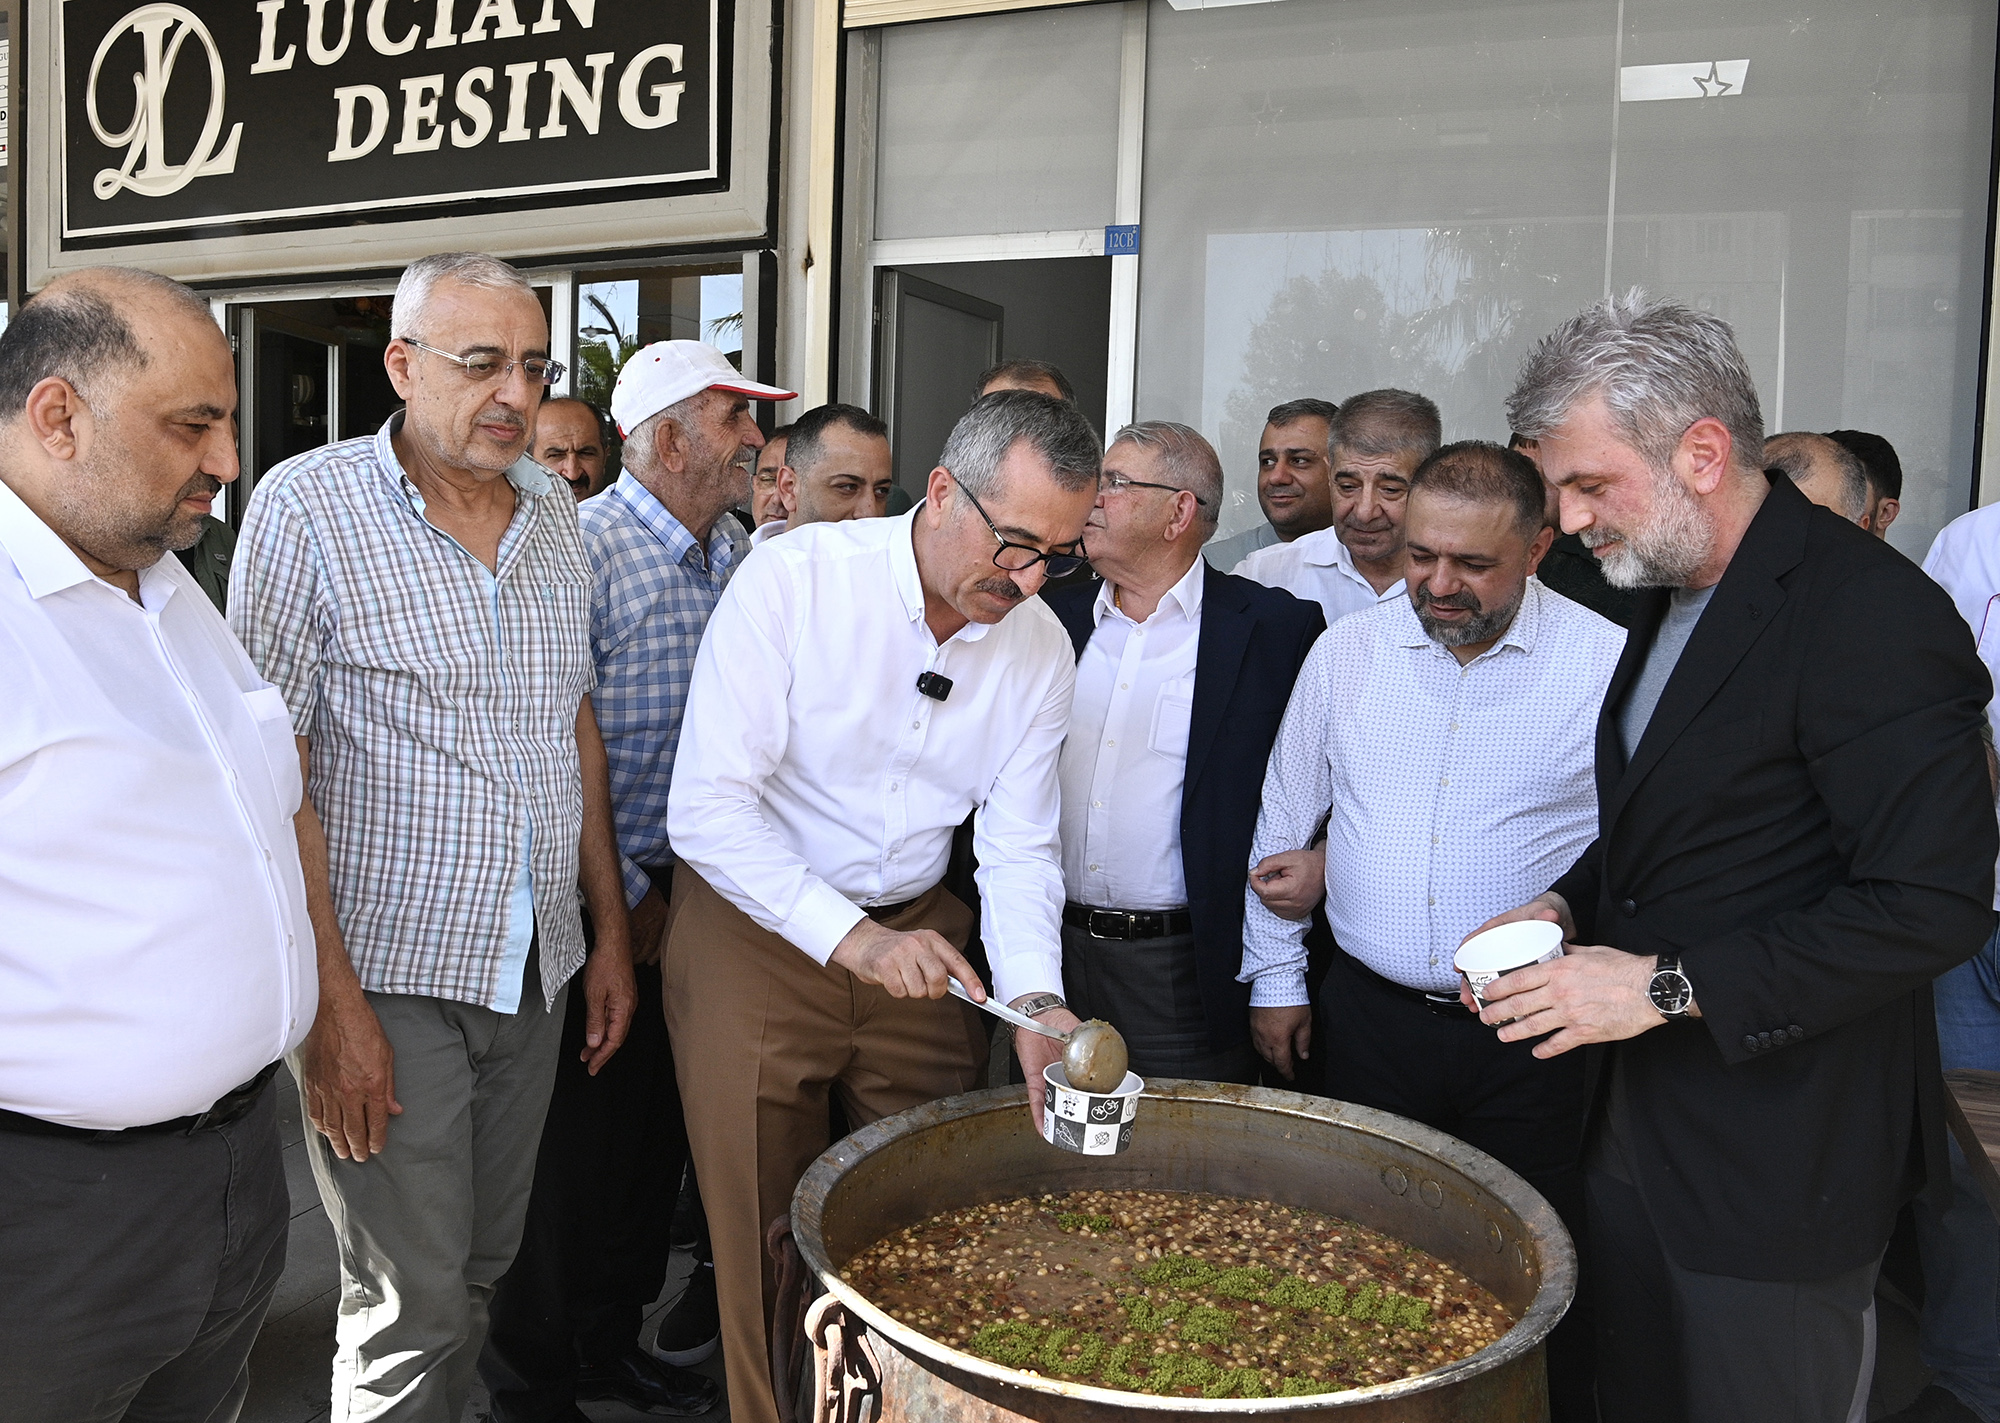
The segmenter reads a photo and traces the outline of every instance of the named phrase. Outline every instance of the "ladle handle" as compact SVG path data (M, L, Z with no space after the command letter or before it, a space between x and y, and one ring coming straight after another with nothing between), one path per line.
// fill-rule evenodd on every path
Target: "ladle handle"
M975 1003L963 985L955 978L948 978L948 989L951 994L1018 1027L1025 1028L1060 1042L1067 1042L1068 1035L1054 1030L1015 1010L989 995L983 1003Z

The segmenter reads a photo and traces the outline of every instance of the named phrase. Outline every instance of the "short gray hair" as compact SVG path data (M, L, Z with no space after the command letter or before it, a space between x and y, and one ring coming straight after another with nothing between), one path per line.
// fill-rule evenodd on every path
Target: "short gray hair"
M1053 480L1063 491L1074 492L1095 486L1101 472L1101 452L1096 431L1075 405L1035 391L1006 388L978 398L954 427L938 460L976 499L989 495L997 488L999 466L1017 441L1024 441L1051 467Z
M1524 359L1516 385L1506 404L1512 430L1539 442L1562 425L1582 400L1601 394L1615 424L1629 444L1656 468L1666 468L1688 427L1702 418L1717 418L1729 431L1740 468L1760 468L1765 431L1755 382L1727 321L1672 301L1653 301L1636 288L1588 307L1535 345Z
M1110 445L1130 442L1160 455L1172 480L1200 497L1195 521L1205 530L1213 530L1218 523L1223 492L1223 469L1213 447L1196 429L1178 422L1154 420L1133 423L1117 431Z
M438 283L446 280L477 288L518 291L533 297L533 287L515 267L490 255L473 252L451 252L429 255L410 265L401 275L392 304L391 323L392 340L415 337L431 294Z
M1851 521L1858 521L1868 512L1869 480L1867 467L1853 452L1826 435L1806 432L1787 432L1770 437L1764 446L1763 465L1782 471L1795 483L1806 481L1823 466L1835 476L1839 502L1835 511Z
M643 476L658 466L657 440L663 421L672 420L684 430L691 429L693 420L709 392L705 388L649 416L624 437L621 448L621 466L634 470L635 476Z
M1329 449L1339 449L1355 455L1378 458L1413 456L1420 461L1437 452L1442 440L1441 414L1433 401L1418 393L1390 388L1361 392L1342 403L1329 424Z

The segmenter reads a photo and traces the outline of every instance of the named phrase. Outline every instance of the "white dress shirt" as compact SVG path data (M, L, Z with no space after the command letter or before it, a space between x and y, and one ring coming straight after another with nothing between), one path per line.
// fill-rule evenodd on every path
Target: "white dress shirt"
M903 516L808 524L745 560L716 607L696 660L669 801L669 831L677 856L752 919L824 964L867 907L915 899L943 878L955 829L974 808L983 937L1000 998L1061 989L1058 760L1075 681L1073 649L1065 629L1037 597L993 625L969 624L939 646L929 631L912 541L915 510ZM949 697L939 702L916 691L917 678L928 670L952 681Z
M1938 533L1923 563L1923 569L1949 593L1974 636L1978 654L2000 687L2000 504L1992 504L1958 517ZM2000 698L1989 702L1987 712L1990 723L2000 735ZM1995 908L2000 910L2000 879L1996 880Z
M749 543L752 548L759 547L788 531L788 525L785 519L764 522L749 532Z
M302 1041L318 1006L314 944L291 817L301 804L301 778L293 731L281 693L259 677L213 605L174 556L139 574L141 602L91 574L74 552L6 485L0 484L0 846L0 1108L80 1128L121 1130L199 1113Z
M1443 993L1457 988L1452 956L1463 937L1487 919L1546 890L1596 837L1594 750L1598 711L1624 643L1624 630L1530 578L1510 631L1466 665L1429 638L1405 597L1335 623L1317 642L1300 672L1269 763L1251 859L1307 846L1321 817L1327 814L1326 911L1338 945L1377 973L1411 988ZM1241 979L1251 983L1253 1007L1305 1004L1305 923L1279 919L1246 887L1245 947Z
M1234 574L1273 588L1283 589L1302 599L1321 603L1329 626L1344 616L1405 595L1405 583L1400 579L1378 596L1368 578L1358 570L1346 545L1339 540L1336 529L1330 527L1303 536L1293 542L1276 544L1253 552L1233 570Z
M1113 585L1106 581L1093 606L1094 631L1078 663L1074 704L1061 758L1063 870L1068 899L1092 907L1143 910L1180 909L1187 904L1180 826L1206 564L1198 559L1143 623L1136 623L1114 603Z

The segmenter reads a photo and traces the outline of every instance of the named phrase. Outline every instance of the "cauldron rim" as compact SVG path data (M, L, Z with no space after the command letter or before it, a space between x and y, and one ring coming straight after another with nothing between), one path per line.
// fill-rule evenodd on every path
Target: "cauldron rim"
M1066 1381L1001 1365L958 1349L899 1322L843 1279L826 1254L821 1234L823 1210L829 1191L849 1169L906 1137L954 1121L995 1112L1026 1110L1026 1086L990 1089L935 1100L878 1121L833 1144L804 1174L792 1200L791 1225L802 1260L824 1288L869 1326L906 1353L1003 1386L1129 1409L1238 1415L1343 1408L1426 1393L1490 1371L1539 1347L1570 1306L1577 1284L1577 1262L1572 1238L1550 1205L1528 1182L1492 1157L1447 1134L1407 1118L1343 1101L1275 1089L1172 1079L1149 1079L1140 1100L1204 1101L1240 1106L1349 1128L1427 1153L1493 1194L1515 1214L1536 1244L1541 1281L1529 1306L1502 1337L1478 1352L1421 1374L1386 1383L1328 1393L1279 1397L1210 1399L1140 1393Z

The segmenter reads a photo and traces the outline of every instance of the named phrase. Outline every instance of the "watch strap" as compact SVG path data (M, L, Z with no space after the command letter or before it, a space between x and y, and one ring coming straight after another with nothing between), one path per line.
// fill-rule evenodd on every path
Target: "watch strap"
M1019 1012L1031 1017L1056 1008L1067 1008L1066 1001L1058 994L1050 992L1043 992L1029 996L1010 1006Z

